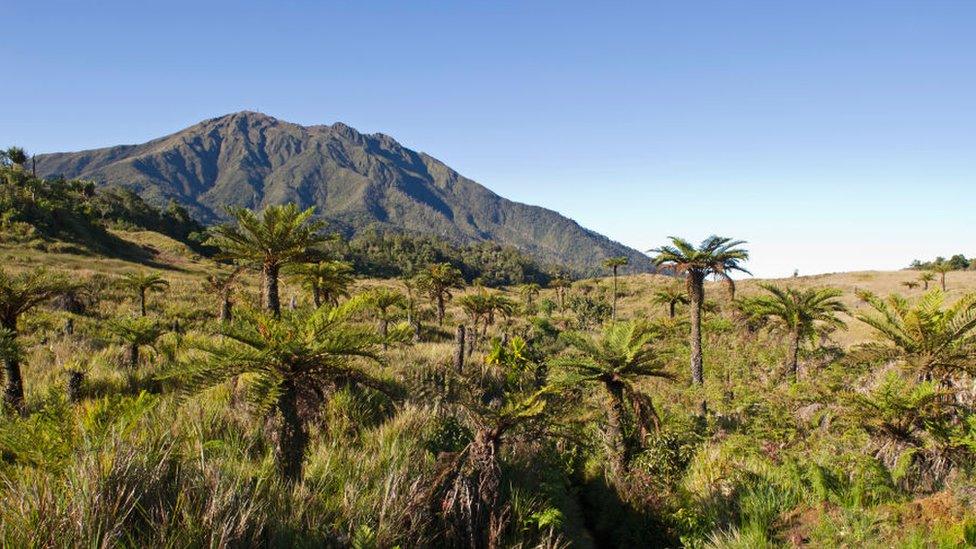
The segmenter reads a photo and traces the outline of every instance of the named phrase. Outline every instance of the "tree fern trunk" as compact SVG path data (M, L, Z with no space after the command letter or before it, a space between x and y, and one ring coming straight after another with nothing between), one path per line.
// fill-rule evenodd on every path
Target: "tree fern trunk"
M478 323L477 318L473 324L472 330L467 332L467 355L470 357L473 353L474 349L477 344L478 340Z
M147 316L146 303L146 289L140 289L140 302L141 316Z
M626 415L624 406L623 389L618 383L608 382L605 386L611 398L611 404L608 410L607 435L607 450L611 468L615 481L620 479L626 473L628 461L631 453L625 431L624 423Z
M458 326L456 334L455 342L454 367L455 371L460 374L463 371L465 354L465 347L466 331L465 326L462 324Z
M19 361L15 358L9 357L4 360L4 367L6 380L6 384L4 392L4 400L7 406L21 413L24 413L24 396L23 383Z
M230 322L232 319L232 305L230 299L228 295L223 295L219 319L222 323L226 322Z
M263 272L264 276L265 302L267 306L267 310L276 318L280 318L281 310L279 294L279 267L276 265L265 265Z
M293 380L287 378L282 385L277 404L277 440L275 440L274 455L279 472L284 480L291 483L301 480L304 456L308 441L308 437L298 411L297 390Z
M81 400L81 390L84 378L84 373L76 370L72 370L68 372L67 387L67 394L69 402L76 403Z
M4 359L4 367L6 383L4 390L4 401L7 406L22 414L25 412L25 408L23 382L19 361L16 356L9 356ZM2 326L16 336L17 332L17 318L3 318Z
M133 343L129 345L127 356L128 354L128 364L130 369L133 370L137 368L139 360L139 344Z
M798 377L798 357L800 340L800 336L798 332L794 331L790 333L789 362L789 369L793 382L797 381Z
M690 338L691 356L691 368L692 382L699 385L703 384L703 358L702 349L701 318L704 299L704 274L696 271L688 272L688 290L691 308L691 334Z
M612 314L612 322L615 322L617 318L617 307L618 291L617 272L617 268L615 265L613 268L613 291Z

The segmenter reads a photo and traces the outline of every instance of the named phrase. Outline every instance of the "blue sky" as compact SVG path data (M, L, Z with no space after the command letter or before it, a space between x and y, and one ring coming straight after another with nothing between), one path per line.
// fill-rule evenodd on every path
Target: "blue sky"
M960 252L975 256L976 149L976 2L449 2L102 2L96 3L0 0L3 23L0 52L6 64L0 82L0 144L17 143L36 153L142 142L214 116L248 108L303 124L345 122L363 131L388 133L409 147L425 151L506 197L553 208L602 233L644 251L673 234L698 240L713 232L750 241L752 271L761 276L904 267L910 260Z

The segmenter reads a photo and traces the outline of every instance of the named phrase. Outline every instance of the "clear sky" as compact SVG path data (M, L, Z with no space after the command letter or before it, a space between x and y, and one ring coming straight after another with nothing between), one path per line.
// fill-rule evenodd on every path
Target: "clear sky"
M712 233L749 240L752 271L764 276L903 267L914 259L976 250L976 1L858 2L436 2L61 2L1 0L0 145L17 143L36 153L143 142L211 117L248 108L302 124L344 122L363 131L389 133L407 146L427 152L506 197L555 209L602 233L641 250L661 245L671 233L698 240Z

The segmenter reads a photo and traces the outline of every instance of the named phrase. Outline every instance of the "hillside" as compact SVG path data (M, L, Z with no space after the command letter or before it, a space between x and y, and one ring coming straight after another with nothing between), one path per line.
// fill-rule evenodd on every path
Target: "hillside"
M226 206L258 207L294 201L303 207L316 206L317 214L349 237L371 227L441 236L459 244L489 241L518 248L543 263L565 265L580 274L595 273L602 258L627 255L636 269L649 270L645 255L606 238L553 211L508 200L456 172L433 157L404 148L391 137L381 134L367 135L341 123L305 127L253 112L242 112L205 121L174 134L144 143L78 152L38 155L37 175L89 179L100 185L119 185L136 190L146 200L161 206L173 199L187 208L196 219L207 224L226 220Z

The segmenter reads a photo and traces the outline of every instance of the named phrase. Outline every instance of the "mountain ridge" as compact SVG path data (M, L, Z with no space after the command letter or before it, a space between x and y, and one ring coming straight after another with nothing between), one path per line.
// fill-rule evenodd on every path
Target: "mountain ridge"
M227 221L226 206L260 207L292 201L303 207L315 206L317 216L348 236L371 227L437 236L462 244L487 240L513 246L543 262L565 265L579 274L597 273L602 258L627 255L635 272L651 270L645 255L584 227L553 210L509 200L457 172L429 154L403 147L392 137L383 133L365 134L341 122L304 126L252 111L243 111L205 120L180 131L142 143L63 153L46 154L37 156L37 175L88 179L100 185L118 185L132 188L148 201L163 205L172 199L186 207L197 220L209 224Z

